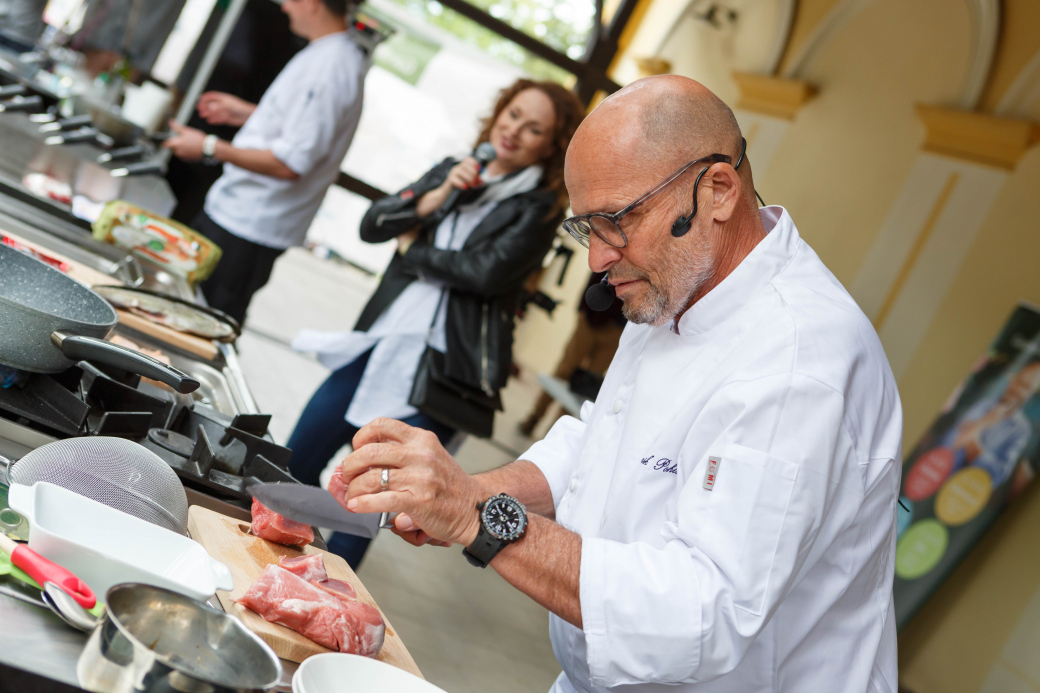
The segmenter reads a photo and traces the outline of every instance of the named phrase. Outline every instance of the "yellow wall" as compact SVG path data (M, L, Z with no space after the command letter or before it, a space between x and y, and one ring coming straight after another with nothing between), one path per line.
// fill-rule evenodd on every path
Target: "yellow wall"
M788 40L787 48L781 61L779 72L783 73L785 69L804 46L814 31L831 10L841 2L841 0L798 0L795 17Z
M979 109L986 112L993 112L999 101L1026 64L1040 49L1040 3L1035 0L1003 0L1002 5L1001 40L996 53L990 79L980 101Z
M963 3L946 0L880 0L869 5L819 52L815 61L807 67L804 78L819 88L819 95L802 107L767 171L755 171L756 187L767 203L785 205L802 235L840 280L848 286L872 244L919 151L924 130L912 111L915 102L943 102L956 97L966 66L965 54L969 46L968 15ZM932 25L936 30L921 33L920 26ZM892 24L893 15L905 20Z

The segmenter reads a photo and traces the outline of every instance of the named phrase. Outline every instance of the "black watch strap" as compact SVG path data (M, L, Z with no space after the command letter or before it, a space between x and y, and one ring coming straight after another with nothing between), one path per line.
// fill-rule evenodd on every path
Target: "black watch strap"
M486 531L481 523L476 538L471 545L463 549L463 553L469 562L473 565L478 567L485 568L492 561L499 551L506 546L508 542L496 538Z

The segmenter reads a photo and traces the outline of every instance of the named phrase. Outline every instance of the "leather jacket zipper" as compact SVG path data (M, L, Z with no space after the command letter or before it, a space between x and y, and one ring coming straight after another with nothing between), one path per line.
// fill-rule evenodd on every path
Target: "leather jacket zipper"
M485 393L490 397L494 396L488 377L489 353L488 342L489 320L489 309L488 302L484 301L482 305L481 346L481 386Z

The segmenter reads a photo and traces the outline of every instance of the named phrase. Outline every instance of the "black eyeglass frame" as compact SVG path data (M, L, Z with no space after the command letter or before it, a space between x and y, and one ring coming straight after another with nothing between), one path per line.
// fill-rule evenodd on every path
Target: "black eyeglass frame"
M694 207L689 217L680 217L688 222L697 214L696 194L701 178L716 163L730 163L733 159L728 155L715 153L704 157L688 162L656 186L616 213L596 212L572 216L562 222L563 228L577 241L586 248L590 247L591 232L595 232L600 239L612 247L623 248L628 244L627 236L621 228L619 223L620 219L661 192L695 165L707 162L712 162L700 172L696 178L693 195ZM621 246L606 238L592 225L591 220L595 217L604 219L614 227L622 239ZM734 168L736 171L744 160L746 149L746 140L741 137L742 149Z

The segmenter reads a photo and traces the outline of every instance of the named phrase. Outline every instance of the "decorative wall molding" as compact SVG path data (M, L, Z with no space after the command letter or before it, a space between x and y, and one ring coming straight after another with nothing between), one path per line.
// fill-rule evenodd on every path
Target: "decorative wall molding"
M1008 175L1006 170L965 160L922 152L918 157L849 290L866 315L873 321L897 380L905 373L964 263Z
M763 67L762 73L772 75L777 72L784 53L787 47L793 25L798 0L780 0L780 16L777 31L774 35L774 41L767 62Z
M744 72L734 72L733 77L740 91L740 98L737 108L789 120L793 119L799 110L816 92L815 87L803 81Z
M1013 169L1024 153L1034 144L1040 140L1040 126L1030 121L998 117L985 114L918 104L915 110L927 129L923 150L931 152L1009 170Z
M972 110L979 101L989 75L999 39L1000 19L1000 0L963 0L967 5L971 18L972 43L968 68L957 104L960 108ZM859 13L876 0L843 0L827 14L815 29L784 71L782 76L791 79L802 79L806 70L819 54Z
M1026 117L1030 108L1040 101L1040 51L1038 51L1023 68L1002 97L995 110L996 115L1011 118L1022 118Z

